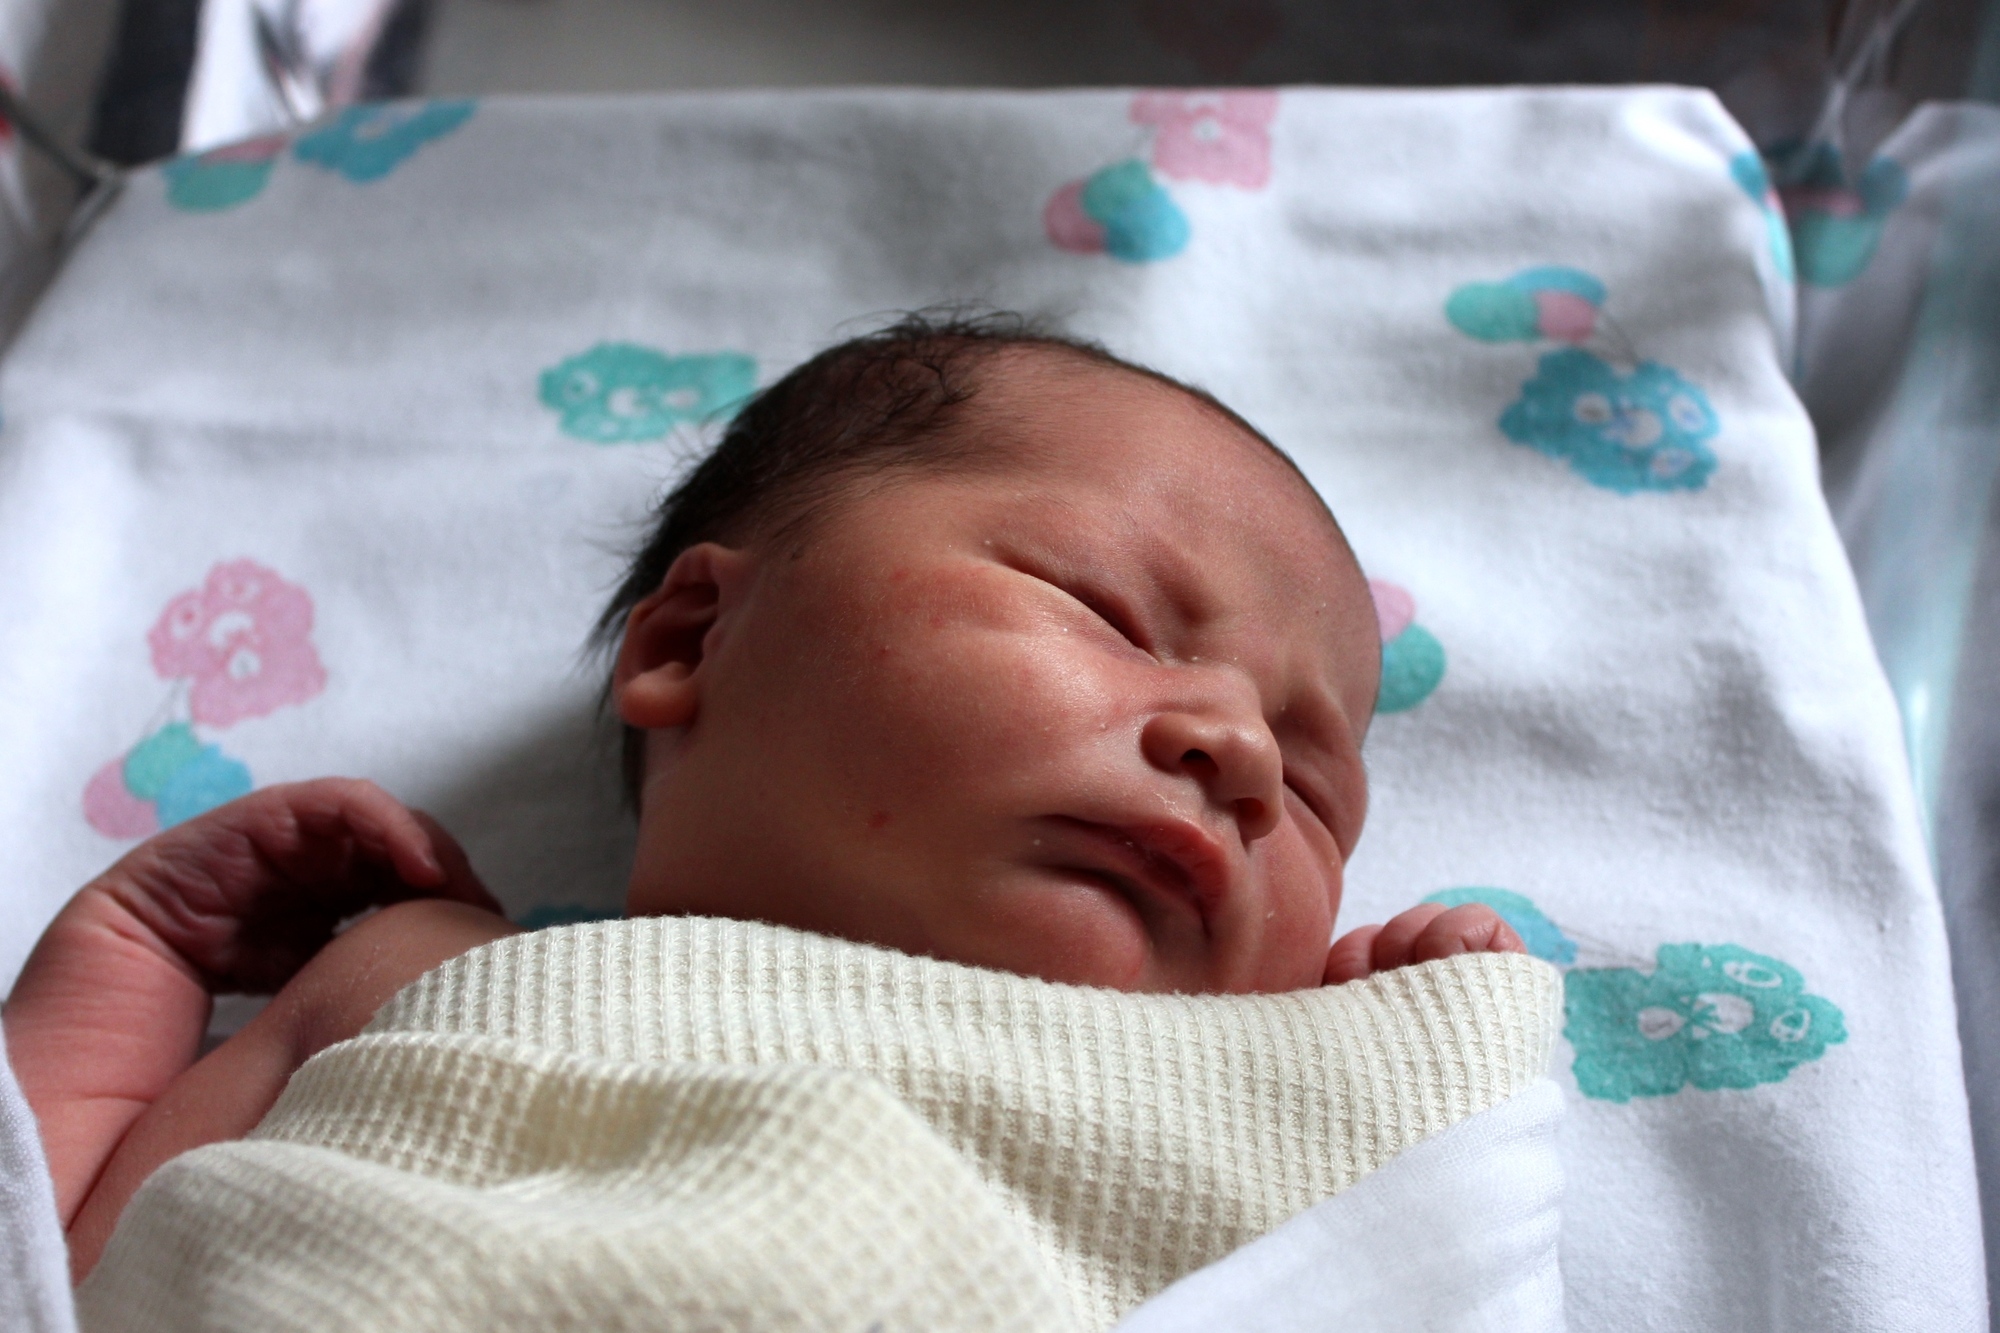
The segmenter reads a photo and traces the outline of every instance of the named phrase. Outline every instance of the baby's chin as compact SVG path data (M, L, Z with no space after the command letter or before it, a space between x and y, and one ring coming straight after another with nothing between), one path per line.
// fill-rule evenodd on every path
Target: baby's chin
M1173 984L1159 957L1155 939L1140 911L1122 894L1088 878L1038 868L1007 877L1015 882L995 885L980 895L982 910L935 943L935 955L1056 983L1136 991L1191 989Z
M1224 957L1225 944L1209 935L1196 918L1169 905L1134 897L1086 875L1034 867L1016 871L977 896L983 910L959 920L952 929L934 932L929 951L933 956L1058 983L1151 993L1214 993L1309 989L1321 985L1325 950L1308 959L1302 950L1261 951L1256 957Z

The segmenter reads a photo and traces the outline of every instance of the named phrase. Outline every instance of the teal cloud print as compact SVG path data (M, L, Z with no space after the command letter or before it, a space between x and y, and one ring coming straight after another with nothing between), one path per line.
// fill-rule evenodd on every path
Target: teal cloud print
M1595 331L1607 293L1603 282L1588 273L1565 266L1543 266L1522 271L1499 283L1466 283L1453 291L1446 304L1446 318L1461 332L1485 342L1552 340L1576 344L1589 339Z
M1743 191L1756 202L1765 219L1767 243L1775 270L1787 282L1796 278L1796 269L1782 201L1759 155L1753 151L1744 151L1732 157L1729 164L1732 177Z
M623 913L619 910L569 903L559 904L539 904L532 907L515 919L516 924L529 931L621 918Z
M1190 221L1142 160L1130 159L1104 167L1084 180L1070 182L1056 192L1044 212L1044 223L1053 244L1076 253L1104 253L1120 261L1137 264L1172 258L1186 248L1191 236Z
M560 414L560 429L575 438L603 445L659 440L679 423L703 421L733 410L755 390L756 366L752 357L734 352L672 356L645 345L606 342L568 359L541 373L539 395L543 404Z
M1567 966L1575 961L1577 945L1526 896L1505 889L1478 887L1443 889L1427 896L1422 901L1452 907L1479 902L1491 908L1516 932L1531 955L1560 966Z
M1700 489L1717 463L1707 442L1719 431L1719 419L1700 388L1666 365L1642 360L1630 373L1622 373L1595 354L1576 347L1564 347L1541 356L1536 375L1522 386L1521 395L1498 419L1500 430L1510 439L1565 463L1592 484L1624 494L1645 490Z
M283 136L265 136L217 148L201 154L178 157L161 165L169 202L175 208L189 212L215 212L228 210L251 200L263 190L287 142Z
M292 150L299 160L334 171L359 184L382 179L429 142L455 131L473 116L476 103L470 100L436 100L416 103L362 104L347 107L321 128L299 139Z
M1797 1066L1820 1058L1828 1047L1847 1039L1841 1012L1831 1001L1806 992L1802 974L1782 961L1730 944L1710 946L1691 943L1660 945L1651 975L1627 968L1571 970L1565 978L1566 1036L1576 1051L1573 1071L1580 1090L1589 1097L1623 1103L1635 1097L1666 1096L1689 1084L1701 1090L1744 1089L1784 1080Z
M165 829L250 792L254 785L249 768L213 744L202 744L187 723L169 723L135 746L123 759L122 776L129 793L140 800L155 802L158 826Z
M1424 627L1415 623L1415 600L1405 587L1382 579L1370 578L1367 582L1376 613L1383 652L1376 710L1382 714L1407 711L1428 698L1441 682L1446 672L1446 655L1443 645Z
M1873 258L1891 213L1907 198L1909 185L1906 171L1893 159L1878 156L1850 180L1841 152L1830 144L1792 142L1772 146L1766 155L1791 232L1791 241L1799 277L1809 284L1824 287L1844 285L1865 270Z

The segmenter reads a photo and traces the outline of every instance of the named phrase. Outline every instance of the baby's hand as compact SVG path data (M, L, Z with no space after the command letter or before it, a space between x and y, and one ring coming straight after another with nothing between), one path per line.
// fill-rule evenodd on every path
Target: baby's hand
M372 782L337 778L268 787L189 820L142 843L78 895L63 915L98 897L130 923L135 941L176 962L211 992L271 993L277 990L331 938L336 924L368 908L420 897L440 897L499 912L499 905L481 884L456 840L429 815L409 809Z
M69 1219L126 1129L199 1054L213 992L275 992L327 943L339 922L370 907L423 897L443 898L498 912L457 843L429 816L409 810L371 782L332 779L266 788L162 832L139 846L72 898L38 942L5 1005L7 1053L42 1130L63 1217Z
M1336 985L1363 979L1377 972L1472 952L1527 952L1515 931L1489 907L1474 902L1449 908L1433 903L1419 905L1392 918L1385 926L1361 926L1341 937L1330 949L1324 973L1325 984Z

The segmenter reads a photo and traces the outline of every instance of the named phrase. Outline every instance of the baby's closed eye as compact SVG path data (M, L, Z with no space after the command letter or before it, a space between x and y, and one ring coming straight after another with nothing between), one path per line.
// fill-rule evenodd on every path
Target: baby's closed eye
M1140 619L1127 600L1099 584L1072 575L1019 563L1017 569L1051 587L1069 601L1079 606L1126 645L1150 656L1154 654L1153 643Z

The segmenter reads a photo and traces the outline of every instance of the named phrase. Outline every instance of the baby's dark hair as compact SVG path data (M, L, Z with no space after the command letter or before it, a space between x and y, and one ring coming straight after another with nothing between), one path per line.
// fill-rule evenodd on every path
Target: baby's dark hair
M950 429L978 388L978 370L995 357L1016 350L1042 351L1151 378L1186 393L1284 457L1261 433L1206 392L1115 356L1100 344L1051 331L1014 314L916 314L818 353L748 400L716 446L656 507L651 532L595 626L593 644L613 650L633 608L659 588L680 553L704 541L795 540L845 482L898 469L936 470L970 466L981 456L976 435ZM643 732L626 726L621 745L627 798L636 804L644 767Z

